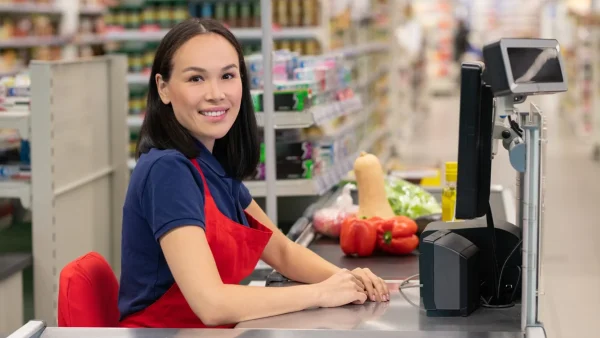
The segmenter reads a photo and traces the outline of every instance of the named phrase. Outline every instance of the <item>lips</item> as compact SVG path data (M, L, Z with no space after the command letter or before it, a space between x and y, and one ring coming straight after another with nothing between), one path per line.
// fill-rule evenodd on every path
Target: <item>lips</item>
M223 107L214 107L214 108L202 110L198 112L202 115L206 117L210 121L211 121L215 122L220 121L225 118L225 116L229 110L229 108Z

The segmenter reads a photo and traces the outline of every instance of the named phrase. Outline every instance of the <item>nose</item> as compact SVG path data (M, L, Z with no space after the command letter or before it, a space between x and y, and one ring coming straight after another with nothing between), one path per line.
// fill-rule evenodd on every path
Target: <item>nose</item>
M225 94L220 87L218 81L209 81L209 82L206 94L206 100L211 101L219 101L224 99L225 98Z

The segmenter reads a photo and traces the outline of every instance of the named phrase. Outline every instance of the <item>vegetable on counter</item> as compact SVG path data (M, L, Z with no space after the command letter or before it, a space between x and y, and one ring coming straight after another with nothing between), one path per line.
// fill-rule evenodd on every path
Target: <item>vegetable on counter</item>
M343 252L347 255L355 255L361 257L371 256L376 247L377 232L376 225L372 223L378 220L373 220L354 217L348 217L343 222L340 235L340 245Z
M313 226L317 232L326 236L334 238L339 238L342 224L346 218L357 215L358 210L358 206L353 204L351 193L351 189L355 188L353 184L347 184L343 189L342 193L337 199L335 205L331 207L321 209L316 211L313 216Z
M380 217L384 219L390 218L395 216L394 210L391 207L386 195L385 176L382 166L379 160L375 155L362 152L354 163L354 171L356 178L356 182L358 190L358 203L359 207L358 214L358 218L365 218Z
M419 244L419 238L415 235L418 230L417 224L410 218L403 216L397 216L386 220L382 220L377 223L377 244L378 248L387 253L398 255L402 255L409 254L417 248Z
M441 206L434 196L421 187L398 178L389 177L386 181L385 187L387 199L393 211L397 215L403 215L412 219L416 219L425 216L441 213Z

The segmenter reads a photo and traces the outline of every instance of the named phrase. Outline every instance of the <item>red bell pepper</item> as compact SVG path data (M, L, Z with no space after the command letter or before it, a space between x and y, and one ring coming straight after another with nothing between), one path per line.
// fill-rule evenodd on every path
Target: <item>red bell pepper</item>
M361 257L369 256L374 252L376 245L377 233L377 229L370 219L361 219L354 217L348 217L343 222L340 234L340 245L343 252L347 255L355 255Z
M379 248L383 251L392 254L401 255L408 254L415 250L419 244L419 238L415 235L418 230L417 224L410 218L403 216L396 216L392 218L378 222L377 233L377 243Z

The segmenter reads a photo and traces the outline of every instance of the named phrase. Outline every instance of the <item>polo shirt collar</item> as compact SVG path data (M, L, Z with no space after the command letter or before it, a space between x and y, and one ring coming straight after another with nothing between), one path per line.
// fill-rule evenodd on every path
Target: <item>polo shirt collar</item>
M210 151L199 141L195 140L196 144L200 150L200 154L198 158L201 161L213 171L213 172L222 177L226 177L226 173L223 167Z

